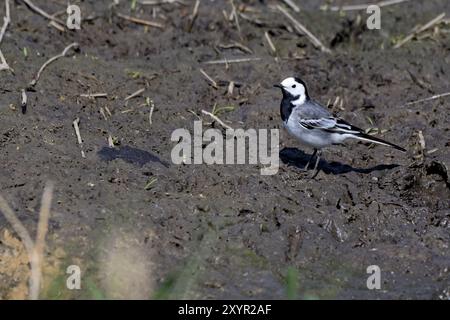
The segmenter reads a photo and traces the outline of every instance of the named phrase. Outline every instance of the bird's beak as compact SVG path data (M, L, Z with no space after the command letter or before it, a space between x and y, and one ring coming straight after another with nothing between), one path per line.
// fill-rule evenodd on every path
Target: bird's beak
M279 84L275 84L274 87L279 87L277 88L283 89L283 86Z

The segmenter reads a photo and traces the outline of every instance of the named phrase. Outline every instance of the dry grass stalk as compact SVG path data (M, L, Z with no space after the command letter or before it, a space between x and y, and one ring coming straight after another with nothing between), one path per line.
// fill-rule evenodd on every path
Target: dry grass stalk
M202 73L202 74L211 84L213 88L217 89L218 87L217 82L208 75L203 69L199 69L200 73Z
M26 91L25 89L21 89L21 103L22 113L25 113L26 111L28 101L28 97L27 96Z
M150 100L150 104L151 106L148 119L149 119L149 124L152 125L152 118L155 107L153 100Z
M401 106L402 107L416 104L420 103L434 100L448 96L450 96L450 92L445 92L447 93L444 93L436 95L426 98L421 99L414 101L409 102Z
M290 20L293 24L296 30L300 33L306 35L309 40L313 43L313 45L319 48L324 52L331 53L331 50L324 45L322 43L319 39L315 36L303 25L299 22L288 12L282 6L278 5L277 4L277 9Z
M118 17L123 19L134 23L143 25L157 28L162 29L164 29L164 25L163 24L151 21L133 17L123 14L119 13L115 13Z
M337 6L333 6L328 8L327 6L322 6L323 11L324 10L337 11L347 11L366 10L370 5L374 5L372 4L363 4L359 5L355 5ZM399 4L410 0L388 0L386 1L382 1L377 3L373 3L379 7L384 7L392 5Z
M63 26L53 21L50 21L49 25L55 28L61 32L65 32L66 31Z
M422 151L424 151L426 148L426 144L424 136L422 130L419 130L418 133L420 146Z
M29 87L31 88L35 86L37 83L41 75L45 68L53 62L60 58L64 57L70 49L79 47L78 43L72 43L64 49L62 53L58 55L51 58L44 63L41 67L33 80L29 83Z
M246 53L253 54L253 51L248 47L238 42L234 41L229 44L219 44L218 47L222 49L227 49L236 48Z
M45 246L45 237L47 233L48 229L48 223L49 219L54 186L50 181L46 186L42 198L41 207L40 209L38 226L35 244L32 256L31 263L31 277L30 290L29 295L31 300L37 300L39 297L39 295L42 271L41 273L44 252Z
M82 140L80 131L79 126L80 119L78 118L76 118L73 122L74 129L77 137L78 144L80 145L81 149L81 153L83 158L86 158L84 151L82 148L83 141Z
M108 145L110 148L114 148L114 141L111 135L109 135L108 138Z
M124 101L127 101L142 94L146 89L147 88L142 88L138 90L125 98Z
M80 94L80 97L89 98L104 98L108 96L108 94L106 93L92 93L94 94L89 93L87 94Z
M177 3L183 5L187 5L187 3L181 0L139 0L138 3L142 5L156 5L169 4L173 4Z
M232 96L234 91L235 84L234 81L230 81L228 86L227 91L228 96Z
M300 8L291 0L283 0L284 3L288 6L295 12L297 13L300 12Z
M239 63L255 61L258 61L262 59L260 58L239 58L237 59L229 59L215 60L204 62L204 64L224 64Z
M28 254L31 268L31 273L29 283L29 300L37 300L39 297L40 286L42 275L42 267L45 245L45 237L47 233L53 192L53 182L48 182L45 187L42 198L41 207L39 215L38 228L35 242L33 242L29 233L18 218L5 199L0 195L0 210L20 238Z
M5 12L4 23L1 29L0 30L0 44L2 41L7 28L11 21L10 16L10 9L9 0L5 0Z
M223 122L223 121L213 114L207 111L203 110L202 109L202 113L209 116L214 120L220 124L222 126L227 129L233 130L233 128Z
M235 22L238 32L240 38L242 39L240 24L239 23L237 11L234 2L234 0L230 0L230 1L232 8L232 15L234 18Z
M200 2L200 0L196 0L193 11L189 18L188 31L189 32L191 32L192 29L195 21L197 19Z
M4 24L3 24L1 29L0 30L0 45L2 41L7 28L9 25L11 20L10 15L10 7L9 0L5 0L5 11ZM3 54L0 49L0 71L4 70L8 70L13 71L8 64Z
M33 11L37 13L51 21L53 21L58 24L61 25L65 25L65 23L61 20L52 15L49 14L33 3L32 1L28 0L23 0L24 3Z
M277 51L275 45L274 45L272 40L267 30L265 33L265 38L271 50L272 54L276 54Z
M395 45L394 48L395 49L399 48L411 40L419 34L434 26L442 21L445 16L445 13L442 13L427 23L423 26L418 28L414 28L413 32L407 36L402 40Z
M6 61L6 60L1 50L0 51L0 71L5 70L12 70Z

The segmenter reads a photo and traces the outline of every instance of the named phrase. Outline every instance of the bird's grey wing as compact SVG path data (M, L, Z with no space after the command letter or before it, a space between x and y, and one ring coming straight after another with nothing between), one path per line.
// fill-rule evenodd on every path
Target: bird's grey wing
M307 120L311 119L332 118L332 114L324 107L318 103L312 100L309 100L299 107L294 109L294 111L299 119L303 119Z
M301 124L304 128L311 129L330 129L336 126L336 122L332 115L328 110L318 103L312 100L308 100L310 101L305 102L302 106L298 107L293 110L294 119Z
M363 130L350 124L339 118L329 117L330 118L310 119L300 119L299 122L304 128L309 129L317 129L325 131L332 133L349 134L358 134L363 133Z
M336 125L336 120L333 118L320 118L316 119L300 119L298 120L299 122L304 128L309 129L318 129L329 130L335 127Z
M304 128L309 129L316 129L323 130L328 132L341 133L349 133L353 134L363 132L363 130L350 124L342 119L335 117L325 108L320 104L312 100L310 100L300 107L293 109L294 117Z

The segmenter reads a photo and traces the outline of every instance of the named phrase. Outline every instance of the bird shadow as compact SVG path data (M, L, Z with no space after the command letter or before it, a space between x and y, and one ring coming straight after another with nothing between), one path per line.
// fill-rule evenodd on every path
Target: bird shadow
M349 165L334 161L329 163L321 158L318 167L319 170L327 174L332 174L336 175L343 174L350 172L354 172L366 174L377 171L389 170L400 166L397 164L382 164L367 168L356 168ZM301 169L304 169L311 155L304 152L298 149L294 148L285 148L280 151L280 159L283 163L291 165ZM313 158L310 163L309 170L313 169L316 158Z
M120 159L126 162L134 164L141 167L150 162L154 163L158 163L162 165L167 168L169 167L169 164L154 154L147 151L127 146L126 146L112 148L108 147L103 147L98 153L101 160L109 162L116 159Z

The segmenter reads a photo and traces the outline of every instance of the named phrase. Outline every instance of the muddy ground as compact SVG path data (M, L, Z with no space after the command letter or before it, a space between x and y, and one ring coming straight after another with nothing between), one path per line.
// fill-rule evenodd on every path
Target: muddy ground
M198 14L189 33L189 19L194 3L145 6L124 1L112 8L111 1L71 1L80 6L83 19L82 30L61 32L19 1L11 1L11 24L0 47L13 72L0 71L0 192L31 234L35 234L43 189L48 179L56 183L46 246L42 298L56 299L149 298L324 299L334 298L389 299L450 299L450 136L449 97L408 105L404 103L450 91L450 40L448 24L442 23L396 50L392 47L414 27L427 22L443 12L450 16L449 0L413 1L382 8L381 30L367 30L365 11L341 13L319 10L324 1L299 1L301 13L290 12L333 51L330 55L315 48L306 38L292 31L292 25L274 7L277 1L235 0L240 28L223 16L231 13L230 1L201 1ZM307 81L311 95L347 120L407 149L407 153L365 143L352 143L325 151L318 176L310 181L311 172L300 171L311 151L302 147L282 129L279 114L280 93L272 85L293 74ZM233 128L281 128L280 169L276 175L262 177L259 165L175 165L171 162L172 130L182 127L192 131L194 120L203 119L205 128L221 126L200 111L213 109L214 104L223 111L217 116ZM26 298L29 266L20 238L0 215L0 299ZM34 90L29 90L26 112L21 112L20 93L46 60L58 54L73 41L80 46L46 68ZM67 266L78 265L82 271L81 290L66 289ZM377 264L381 271L381 290L368 290L366 268ZM51 14L66 10L65 0L33 1ZM163 29L142 26L116 16L116 12L162 23ZM261 58L250 62L210 65L204 62L227 58ZM72 122L79 117L83 145L79 147ZM268 31L278 52L273 54L263 34ZM219 84L216 90L199 71L200 67ZM235 40L252 50L225 48ZM125 103L124 98L143 87L146 91ZM107 98L85 98L80 94L107 93ZM226 94L229 81L237 83L232 95ZM149 124L150 98L156 106ZM116 147L107 147L110 135ZM335 5L358 2L334 1ZM343 103L333 104L337 96Z

